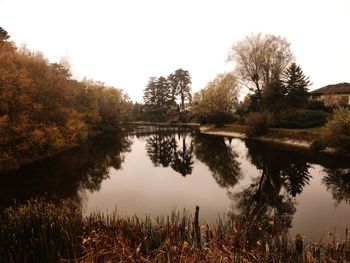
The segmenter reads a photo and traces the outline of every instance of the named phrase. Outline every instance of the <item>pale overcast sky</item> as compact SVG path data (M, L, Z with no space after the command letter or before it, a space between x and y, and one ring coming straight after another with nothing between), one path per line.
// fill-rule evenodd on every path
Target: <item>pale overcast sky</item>
M229 48L246 35L259 32L275 34L287 38L298 63L314 83L311 89L315 89L328 84L342 82L350 82L350 0L215 0L211 1L189 0L114 0L0 0L0 26L8 31L16 45L26 44L29 49L41 51L52 62L58 62L61 57L67 57L71 64L74 76L79 79L86 77L123 89L133 100L142 101L143 89L151 76L166 76L180 67L189 70L192 77L192 88L195 92L202 88L219 73L232 70L235 65L225 62Z

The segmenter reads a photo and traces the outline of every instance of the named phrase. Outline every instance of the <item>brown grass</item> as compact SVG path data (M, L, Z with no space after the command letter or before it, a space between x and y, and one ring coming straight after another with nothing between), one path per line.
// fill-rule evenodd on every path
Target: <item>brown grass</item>
M287 233L276 232L272 235L261 226L265 225L255 218L237 218L224 222L219 219L215 227L206 225L196 229L196 224L190 214L185 212L181 214L173 212L170 216L162 218L154 218L122 217L115 213L106 215L101 213L92 214L86 217L81 217L81 211L68 202L55 205L43 199L31 201L24 205L8 209L0 218L0 262L80 262L84 263L101 262L267 262L303 262L334 262L350 262L350 243L347 232L344 241L336 244L333 238L321 245L312 245L304 244L304 250L302 254L298 254L295 250L294 241L289 238Z

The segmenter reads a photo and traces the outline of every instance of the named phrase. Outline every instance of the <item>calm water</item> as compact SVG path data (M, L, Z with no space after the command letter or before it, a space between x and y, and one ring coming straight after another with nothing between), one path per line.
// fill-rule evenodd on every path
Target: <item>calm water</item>
M0 211L15 202L20 203L34 196L45 195L54 200L70 198L83 208L84 213L96 211L112 211L116 209L122 214L143 216L147 215L156 216L169 215L172 211L186 209L192 212L195 205L199 205L202 222L215 223L219 215L244 216L255 215L261 220L272 222L281 229L287 227L293 236L300 231L306 238L319 241L324 231L335 231L342 237L345 232L345 228L350 226L350 160L342 160L338 157L324 156L313 157L302 151L297 151L256 142L202 135L190 130L158 130L154 128L141 127L123 136L117 136L101 139L52 159L30 165L10 174L0 175Z

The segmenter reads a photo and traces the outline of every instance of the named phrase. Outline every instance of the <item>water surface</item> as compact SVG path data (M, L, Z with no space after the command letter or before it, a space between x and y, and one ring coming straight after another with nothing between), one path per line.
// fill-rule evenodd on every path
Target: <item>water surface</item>
M338 157L326 156L311 156L304 152L251 141L212 136L201 135L191 130L172 130L142 127L125 135L116 135L101 139L52 159L32 164L12 173L0 175L0 210L16 202L20 203L34 196L45 195L54 200L69 198L81 206L85 214L96 211L113 211L117 209L120 214L143 216L147 215L156 216L169 215L171 211L186 209L192 212L196 205L200 206L200 221L215 224L218 217L226 215L250 217L254 215L260 220L268 222L280 231L288 229L292 236L299 232L307 238L318 241L325 230L336 231L341 237L350 223L350 163Z

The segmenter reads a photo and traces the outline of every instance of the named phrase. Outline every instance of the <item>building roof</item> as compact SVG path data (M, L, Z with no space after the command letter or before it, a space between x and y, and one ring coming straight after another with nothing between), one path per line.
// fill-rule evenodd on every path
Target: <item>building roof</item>
M325 86L321 88L314 90L310 92L312 95L325 94L350 94L350 83L348 83L344 82L344 83L333 84Z

